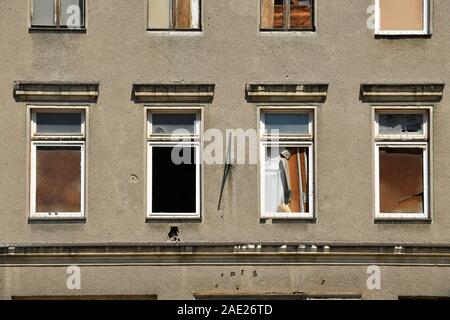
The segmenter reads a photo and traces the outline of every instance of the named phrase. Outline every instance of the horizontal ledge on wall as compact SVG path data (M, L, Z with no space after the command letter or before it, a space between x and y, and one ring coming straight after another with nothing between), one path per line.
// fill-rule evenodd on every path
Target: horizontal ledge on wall
M360 101L367 103L374 103L417 102L438 102L442 101L445 84L362 84L360 92Z
M136 103L175 103L179 102L186 103L210 103L214 100L215 84L134 84L132 91L132 100Z
M14 90L13 95L16 102L61 102L96 103L99 95L99 83L76 83L54 82L18 82L14 84Z
M326 101L328 89L328 84L246 84L246 100L251 103L253 102L260 103L274 103L293 102L316 103L323 103Z

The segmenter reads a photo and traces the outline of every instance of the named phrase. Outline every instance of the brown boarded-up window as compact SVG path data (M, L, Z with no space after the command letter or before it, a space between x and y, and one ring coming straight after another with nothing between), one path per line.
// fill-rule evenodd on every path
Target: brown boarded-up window
M382 31L397 30L399 31L404 30L413 31L415 30L420 31L424 29L424 0L379 0L380 20L380 28Z
M148 29L161 30L167 29L168 30L199 30L201 25L200 20L200 8L201 0L148 0Z
M36 146L36 212L81 212L81 146Z
M380 147L379 154L380 178L380 213L424 213L424 193L423 170L423 149L419 148L396 148Z
M312 14L312 0L290 0L290 12L289 16L290 26L291 29L310 29L313 27Z

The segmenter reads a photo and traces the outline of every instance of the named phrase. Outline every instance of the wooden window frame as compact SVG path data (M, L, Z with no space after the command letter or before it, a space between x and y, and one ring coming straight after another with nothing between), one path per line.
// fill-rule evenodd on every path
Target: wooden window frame
M68 30L77 31L84 31L86 28L86 8L87 8L86 4L87 0L82 0L82 6L81 11L82 10L81 14L82 14L81 18L84 23L79 27L74 28L66 26L61 25L61 0L54 0L55 14L54 20L55 24L54 26L50 25L44 26L46 25L33 25L33 1L37 0L30 0L30 20L29 29L34 30L51 30L70 31Z
M149 25L149 19L150 17L148 15L149 9L147 8L147 31L153 32L156 31L165 31L188 32L201 32L202 30L202 1L204 0L197 0L198 2L198 28L176 28L176 13L174 9L176 0L167 0L170 1L170 23L169 21L170 27L168 28L150 28ZM151 4L148 3L152 0L147 0L147 7ZM193 19L192 14L192 9L191 12L191 19ZM192 2L196 0L190 0L192 6Z
M167 219L201 219L202 215L202 192L203 188L202 155L203 111L201 107L149 107L145 109L146 115L146 138L147 170L147 190L146 194L147 198L146 218L150 220ZM152 206L153 187L152 178L153 166L152 152L154 147L177 147L175 146L183 147L185 146L194 148L195 152L196 178L196 211L192 213L176 213L152 212ZM152 113L162 114L160 113L175 114L196 114L194 130L194 134L173 135L171 134L156 134L152 133Z
M310 220L315 218L315 137L315 116L316 112L315 107L263 107L259 108L259 158L260 202L260 219L303 219ZM266 212L265 207L265 162L266 148L274 146L308 148L308 186L309 192L308 196L309 212L288 213L278 212ZM268 113L304 113L309 115L309 133L305 135L304 134L282 135L271 135L265 133L265 115Z
M260 31L263 32L316 32L316 0L311 0L311 22L312 28L290 28L290 0L284 0L283 23L283 28L263 28L261 24L262 24L262 0L259 0L260 12L259 16L260 22Z
M30 219L85 219L86 192L86 125L87 107L56 107L30 106L30 151L30 192L29 203ZM81 156L80 171L80 197L80 212L36 212L36 152L37 148L42 146L67 147L80 147ZM36 134L36 117L37 113L75 113L77 112L81 113L81 134L77 135L53 135L49 134L43 135Z
M430 25L431 17L430 13L431 11L431 0L423 0L423 30L381 30L381 17L380 0L375 0L375 35L395 36L396 35L402 36L403 35L413 35L411 36L418 35L416 36L424 35L428 35L431 33L431 29Z
M374 178L375 220L426 220L431 219L431 170L430 166L431 160L431 141L430 137L431 119L431 113L432 111L430 107L420 107L374 107L374 144ZM381 200L380 191L380 163L379 158L380 154L379 150L386 147L389 148L411 148L423 150L423 191L424 213L398 213L380 212L380 204ZM423 114L423 134L419 135L415 134L405 134L379 135L379 114L387 114Z

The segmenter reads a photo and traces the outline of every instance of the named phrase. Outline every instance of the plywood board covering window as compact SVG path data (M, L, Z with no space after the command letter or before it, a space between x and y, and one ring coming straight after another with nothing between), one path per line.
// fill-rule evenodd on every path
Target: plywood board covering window
M266 31L275 30L314 30L314 0L261 0L261 30L268 30Z
M423 219L429 217L429 143L428 138L429 116L427 110L383 110L376 111L375 120L375 141L376 217L390 219Z
M200 6L201 0L148 0L148 30L200 30Z
M36 208L37 212L81 212L81 147L59 146L38 146L36 152Z
M378 33L383 34L426 34L428 31L429 0L377 0L376 13L376 28Z
M151 219L192 218L201 218L201 173L200 156L201 150L200 146L201 138L201 115L198 109L186 109L182 108L168 109L152 109L148 110L147 151L147 218Z
M77 218L84 218L85 192L85 144L86 140L85 133L85 108L72 109L63 107L52 107L50 108L31 108L31 121L30 190L30 217L40 219Z
M260 139L261 195L261 218L314 218L313 178L313 148L314 144L313 131L313 110L288 110L275 108L277 109L261 109Z

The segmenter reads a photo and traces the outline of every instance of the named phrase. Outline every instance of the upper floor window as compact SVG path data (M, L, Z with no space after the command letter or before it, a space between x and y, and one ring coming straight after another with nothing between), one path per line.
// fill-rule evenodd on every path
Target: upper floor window
M430 30L429 25L429 4L430 0L376 0L375 3L376 16L375 23L376 34L381 35L424 35L429 34Z
M313 157L314 153L313 110L309 109L302 110L282 109L277 108L273 109L262 109L260 127L260 165L261 197L261 218L314 218L314 168Z
M173 109L162 109L158 108L149 110L148 114L147 139L147 172L148 176L147 185L147 218L151 219L158 218L178 218L197 219L201 217L201 115L200 109L192 109L185 107Z
M191 30L201 30L200 15L201 0L148 0L148 30L178 30L182 31Z
M84 29L85 25L85 0L32 0L31 13L31 27L34 28L63 29Z
M260 28L264 31L287 31L291 30L298 31L314 31L315 28L314 23L314 0L261 0L261 23Z
M429 217L429 111L422 109L392 110L379 109L375 111L375 179L376 219L424 219Z
M85 147L86 141L85 108L67 108L63 107L43 108L38 108L31 109L31 135L30 178L30 218L49 219L64 218L62 219L84 218L85 196Z

